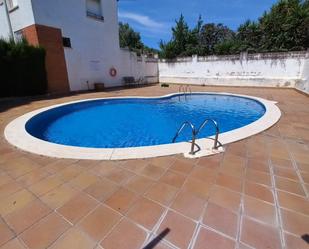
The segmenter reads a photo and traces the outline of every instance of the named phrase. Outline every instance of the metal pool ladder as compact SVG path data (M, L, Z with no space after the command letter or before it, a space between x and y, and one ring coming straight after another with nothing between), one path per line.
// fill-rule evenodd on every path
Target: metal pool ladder
M195 151L195 147L196 145L199 149L198 152L200 149L200 148L196 143L196 139L198 135L201 131L206 125L209 122L213 123L216 129L216 133L215 136L213 149L218 149L218 148L223 145L218 141L219 135L220 132L219 127L216 121L212 119L206 119L200 126L197 130L194 125L190 122L188 121L184 122L178 130L172 141L174 143L185 127L188 126L191 128L192 134L191 147L191 151L188 153L191 155L195 155L197 151Z
M179 87L179 91L177 92L182 93L183 93L185 98L186 99L187 99L187 95L189 94L192 95L192 91L190 85L180 85ZM182 95L179 95L179 99L180 101L180 96Z

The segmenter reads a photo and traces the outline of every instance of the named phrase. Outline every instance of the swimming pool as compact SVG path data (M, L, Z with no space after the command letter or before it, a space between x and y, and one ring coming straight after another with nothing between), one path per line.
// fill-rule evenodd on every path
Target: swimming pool
M63 158L92 159L116 159L143 158L168 155L188 152L189 146L188 142L192 137L190 129L186 129L179 137L176 144L172 144L172 140L179 127L186 121L190 121L197 127L207 118L216 120L219 125L220 131L219 141L224 144L236 141L258 133L270 127L279 120L281 113L275 102L255 97L225 93L206 93L200 92L185 96L181 94L172 94L160 97L130 97L108 98L84 100L52 106L28 113L12 121L5 129L5 137L12 144L24 150L42 155ZM215 127L209 123L198 136L198 145L202 146L203 150L210 148L209 153L213 153L211 149L214 142L210 143L204 138L215 135Z
M72 104L56 108L42 113L29 120L26 125L26 130L32 135L40 139L54 143L65 145L94 148L123 148L167 144L171 143L174 136L181 124L186 121L190 121L193 125L198 126L207 118L214 119L219 125L220 133L225 132L245 126L257 120L263 116L265 112L265 107L260 103L251 99L236 96L209 94L193 94L188 96L181 95L171 96L166 98L148 99L116 99L96 100ZM215 127L210 125L203 129L199 135L200 138L210 136L215 134ZM180 135L177 141L188 141L192 137L190 129L186 129Z

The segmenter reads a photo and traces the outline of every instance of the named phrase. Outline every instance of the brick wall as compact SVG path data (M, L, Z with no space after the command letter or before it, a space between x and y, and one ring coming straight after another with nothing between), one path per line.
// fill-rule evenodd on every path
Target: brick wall
M48 91L51 93L64 93L70 90L67 70L64 52L64 49L62 43L62 35L61 30L56 28L40 25L32 25L23 29L23 34L30 44L36 45L40 45L46 49L46 67L48 82Z

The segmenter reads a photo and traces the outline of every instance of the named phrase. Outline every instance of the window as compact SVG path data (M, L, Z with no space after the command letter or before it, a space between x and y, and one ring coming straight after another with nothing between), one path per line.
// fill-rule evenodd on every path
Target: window
M62 38L63 42L63 46L68 48L72 48L71 43L71 42L70 38L66 37L64 37Z
M100 20L104 20L104 17L102 15L101 0L86 0L86 12L88 17L91 17Z
M22 30L21 30L14 32L15 40L16 41L22 41L23 37L23 33Z
M17 0L7 0L8 8L10 11L16 9L18 7L18 3Z

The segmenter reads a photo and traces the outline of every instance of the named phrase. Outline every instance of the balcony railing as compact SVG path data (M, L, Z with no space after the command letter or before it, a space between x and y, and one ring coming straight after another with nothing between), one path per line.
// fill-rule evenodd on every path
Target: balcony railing
M102 21L104 21L104 17L101 15L96 14L90 11L88 11L86 12L88 17L96 19Z

